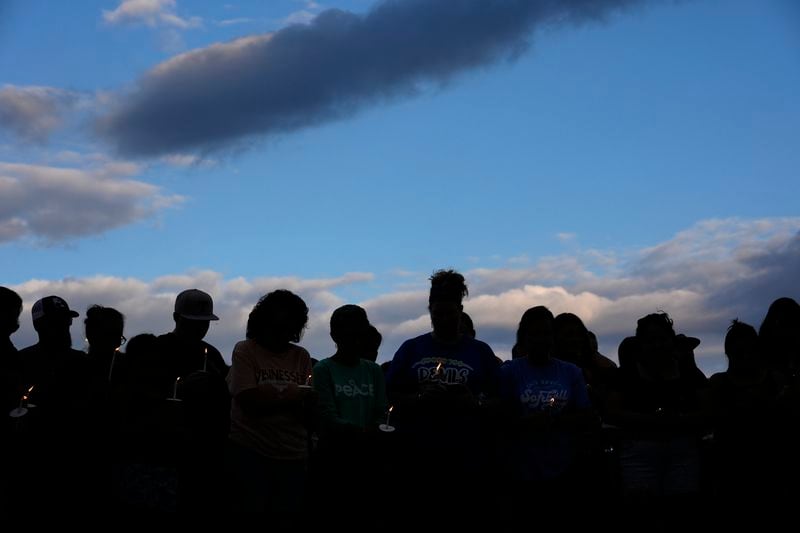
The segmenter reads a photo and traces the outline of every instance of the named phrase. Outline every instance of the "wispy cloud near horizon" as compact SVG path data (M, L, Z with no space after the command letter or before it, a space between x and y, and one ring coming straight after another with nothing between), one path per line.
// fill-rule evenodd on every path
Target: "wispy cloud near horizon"
M532 34L539 28L601 20L619 10L645 0L550 0L535 2L524 0L491 1L479 0L455 0L447 2L424 0L381 1L364 15L328 8L306 23L291 25L273 33L251 36L181 54L153 68L127 92L118 94L116 104L96 122L96 131L125 156L154 156L175 152L215 150L249 138L283 134L354 115L369 106L418 94L430 85L443 86L465 71L517 57L529 47Z
M574 312L597 334L606 353L614 359L619 341L633 333L638 317L663 309L673 317L677 330L703 340L697 352L699 364L707 373L724 369L724 355L720 349L726 328L734 317L758 326L770 303L781 295L800 299L796 281L800 266L800 218L750 220L731 219L703 221L663 243L633 253L616 267L601 273L590 272L594 265L580 260L558 262L562 268L569 263L573 272L557 283L547 282L553 261L542 261L526 269L482 269L464 270L471 293L464 306L474 320L479 338L489 343L501 357L508 358L519 318L528 307L546 304L554 313ZM172 328L171 313L174 295L186 288L197 287L212 293L220 320L212 329L208 338L229 358L234 343L243 337L248 313L261 295L279 288L291 289L305 299L311 309L309 326L301 342L318 359L330 356L334 348L328 334L328 322L333 309L347 302L365 306L371 320L384 336L380 360L388 360L404 340L431 330L427 309L427 275L421 273L416 287L408 287L405 273L388 273L389 281L377 295L358 302L348 301L339 294L353 287L381 280L373 273L353 272L336 277L304 279L296 277L227 278L215 271L196 271L145 280L104 276L59 280L30 280L12 287L24 297L27 313L33 301L47 294L59 294L80 311L95 303L116 307L127 316L126 336L144 332L162 333ZM715 253L698 258L691 247L682 246L688 233L698 242L718 243ZM14 342L23 346L35 342L28 315L22 317L23 327ZM656 269L653 259L664 247L673 250L670 260ZM74 329L73 338L80 338Z

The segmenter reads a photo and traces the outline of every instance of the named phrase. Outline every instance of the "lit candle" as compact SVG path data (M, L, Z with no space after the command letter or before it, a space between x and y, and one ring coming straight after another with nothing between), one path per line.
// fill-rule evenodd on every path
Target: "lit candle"
M443 364L442 361L439 361L432 375L433 378L437 378L440 377L442 369Z
M308 374L305 384L311 386L312 384L312 380L313 374Z
M177 399L177 392L178 384L181 378L179 377L174 381L173 394L172 399Z
M203 371L205 372L207 371L208 355L208 351L206 346L204 349L204 356Z
M28 402L30 392L33 390L34 386L31 386L23 395L20 400L18 407L13 409L9 412L9 416L14 418L18 418L27 415L29 403L28 405L27 400ZM30 404L30 407L34 407L34 405Z
M117 347L113 353L110 367L108 377L108 381L111 382L113 370L115 364L115 360L119 351L119 347Z
M394 406L390 406L388 410L387 415L386 423L384 424L379 424L378 429L384 432L391 432L395 431L395 428L389 424L390 420L390 416Z

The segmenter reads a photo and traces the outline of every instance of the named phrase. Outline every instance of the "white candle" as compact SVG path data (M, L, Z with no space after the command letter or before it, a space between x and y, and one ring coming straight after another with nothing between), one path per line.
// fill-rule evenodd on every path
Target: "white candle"
M108 377L108 381L111 382L113 370L115 364L115 360L118 352L119 352L119 347L117 347L113 353L110 367Z
M175 380L174 384L173 393L173 399L177 399L177 392L178 382L179 382L181 378L179 377Z
M208 355L207 347L205 348L204 349L204 359L203 370L204 372L207 371Z

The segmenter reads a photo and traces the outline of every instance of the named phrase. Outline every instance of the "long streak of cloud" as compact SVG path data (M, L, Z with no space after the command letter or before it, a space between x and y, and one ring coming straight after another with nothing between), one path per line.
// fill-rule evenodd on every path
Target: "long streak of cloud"
M116 105L97 121L96 130L127 156L150 156L194 150L207 151L250 137L277 135L347 117L368 106L388 100L411 96L431 85L443 85L465 71L514 58L527 49L535 29L558 24L576 24L601 19L626 6L643 2L639 0L384 0L362 16L333 8L322 12L308 24L291 25L274 33L252 36L196 50L172 58L149 71L128 94L120 94Z

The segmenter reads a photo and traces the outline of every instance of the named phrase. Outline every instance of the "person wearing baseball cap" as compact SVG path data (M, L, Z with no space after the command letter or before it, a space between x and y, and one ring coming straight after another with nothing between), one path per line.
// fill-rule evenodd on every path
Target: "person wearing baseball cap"
M72 507L82 505L81 497L94 502L97 488L93 485L98 445L104 422L102 409L105 390L89 357L82 351L73 349L70 328L77 314L60 296L50 295L37 300L31 308L31 315L39 340L36 344L20 350L21 383L30 404L36 404L21 420L25 427L25 437L19 448L24 456L19 459L26 465L25 478L15 490L22 494L36 494L37 508Z
M220 376L224 379L227 375L228 367L218 349L203 340L209 330L210 322L220 320L213 312L213 298L207 293L198 289L187 289L178 294L175 300L173 316L175 327L172 332L159 336L159 342L172 367L173 378L182 377L199 370L213 373Z
M171 377L167 391L171 396L173 389L180 399L193 446L184 453L184 467L180 469L178 505L180 511L204 511L217 505L225 497L221 492L224 486L222 461L230 423L230 397L225 379L229 368L217 348L203 340L209 330L210 322L220 320L214 312L213 299L209 294L196 288L181 291L175 299L173 317L175 324L173 331L159 336L157 340L158 351Z

